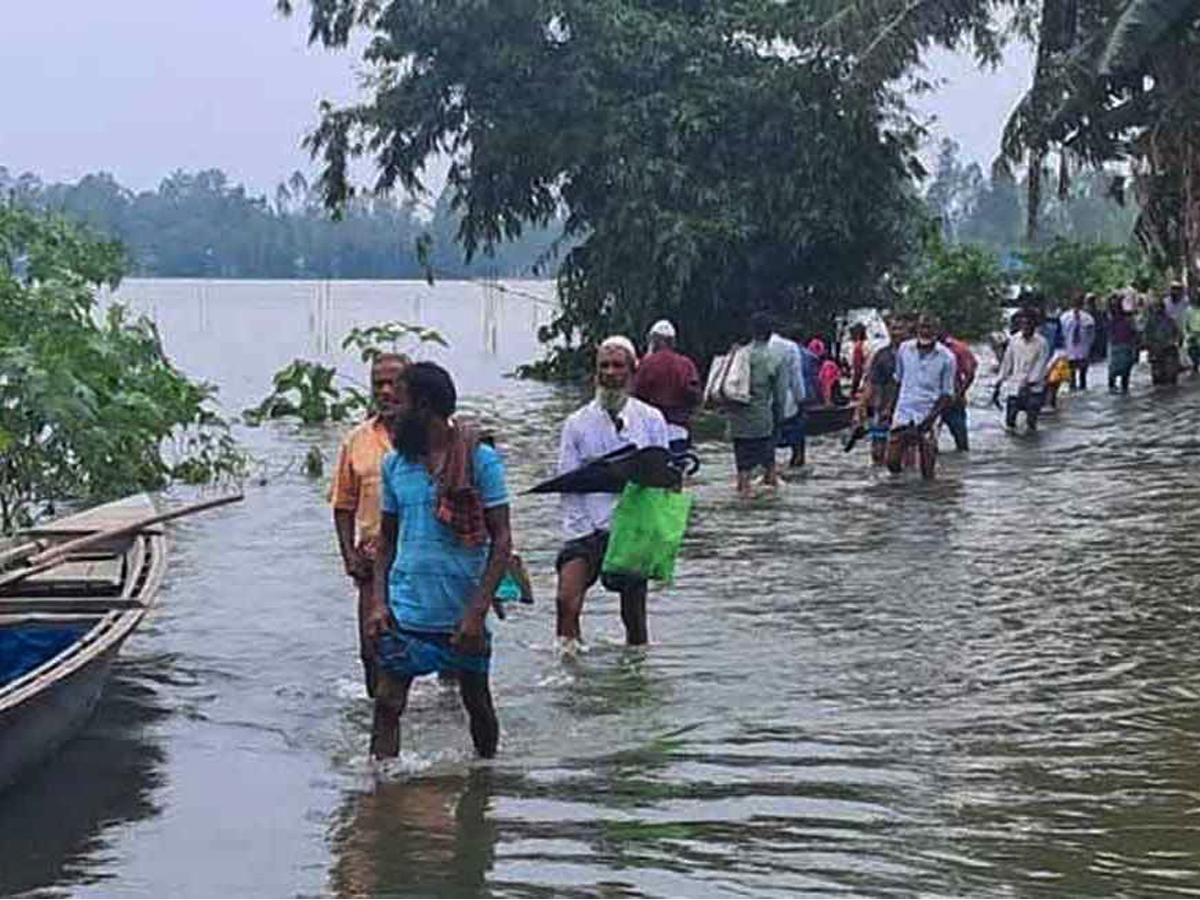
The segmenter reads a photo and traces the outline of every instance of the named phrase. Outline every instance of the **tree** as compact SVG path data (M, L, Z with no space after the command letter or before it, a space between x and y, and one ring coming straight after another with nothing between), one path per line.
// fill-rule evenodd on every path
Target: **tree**
M935 217L940 220L945 238L952 241L957 239L963 225L971 216L974 208L985 188L985 179L978 164L965 165L957 158L961 147L954 141L947 138L942 141L934 174L925 194L925 200Z
M325 161L319 184L328 204L341 208L355 194L346 174L352 158L370 154L379 168L374 190L422 191L422 169L436 152L450 154L451 206L463 213L458 236L468 259L565 212L565 237L579 243L566 252L559 278L561 311L542 338L561 342L552 371L566 375L586 366L589 350L613 329L641 336L651 320L665 314L679 318L687 346L704 356L741 333L748 306L769 306L792 316L826 317L871 295L878 279L906 254L920 208L909 187L917 134L883 86L856 81L851 61L812 42L785 46L775 2L756 0L738 5L705 0L665 3L644 0L538 0L492 5L396 0L390 3L314 0L311 13L312 38L329 46L345 45L356 26L373 34L364 58L373 73L371 97L347 108L326 107L307 145Z
M1038 67L1033 86L1012 116L1005 133L1004 154L1010 160L1019 160L1027 151L1039 161L1033 172L1040 177L1040 161L1050 147L1060 151L1060 191L1069 183L1072 164L1118 162L1128 165L1141 211L1135 233L1159 266L1173 266L1190 273L1193 283L1200 277L1200 124L1200 61L1194 49L1200 34L1200 10L1192 0L1046 0L1040 19ZM1113 195L1125 196L1125 178L1114 180Z
M155 190L134 194L105 173L87 175L75 184L42 184L34 175L25 176L19 205L56 212L89 226L97 233L120 240L128 250L130 272L140 275L178 277L284 277L419 278L425 273L415 245L418 236L427 234L434 252L434 270L443 277L530 274L554 242L554 227L530 230L523 239L499 250L494 256L467 267L451 250L461 216L446 203L444 212L428 223L412 202L397 203L385 198L359 197L347 205L342 221L333 221L302 174L297 171L276 187L273 201L253 195L215 168L198 172L175 171ZM15 191L16 180L0 171L0 195Z
M920 259L907 281L905 290L896 306L901 309L931 313L938 317L943 327L956 336L967 338L982 337L997 327L1005 294L1006 282L995 255L984 248L972 245L948 245L935 231L927 241Z
M1128 245L1113 245L1094 242L1079 242L1059 238L1048 244L1023 254L1023 259L1028 267L1024 277L1034 289L1053 302L1065 303L1078 293L1093 292L1104 294L1137 282L1144 273L1144 267L1136 252Z
M42 504L69 499L107 500L136 490L160 489L173 480L203 483L242 475L246 458L237 450L226 424L213 409L214 387L190 381L170 364L153 324L148 319L130 319L119 304L100 317L93 290L103 284L117 285L124 267L124 252L118 244L95 240L69 224L0 203L0 533L31 521Z

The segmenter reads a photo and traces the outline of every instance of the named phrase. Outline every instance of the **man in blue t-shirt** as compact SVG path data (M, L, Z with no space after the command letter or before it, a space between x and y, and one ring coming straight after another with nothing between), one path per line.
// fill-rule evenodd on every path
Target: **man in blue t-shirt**
M400 411L393 434L394 451L382 463L381 525L375 563L373 602L366 618L366 631L375 648L378 678L371 748L374 758L394 757L399 753L400 721L414 677L434 672L457 674L475 748L481 757L494 757L500 732L489 689L491 642L484 620L511 555L508 496L503 465L493 448L479 443L469 429L449 422L456 408L456 391L449 373L432 362L409 365L398 377L396 396Z

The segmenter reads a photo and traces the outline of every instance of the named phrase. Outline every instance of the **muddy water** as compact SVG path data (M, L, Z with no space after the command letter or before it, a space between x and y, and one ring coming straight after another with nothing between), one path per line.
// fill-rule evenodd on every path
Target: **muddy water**
M363 759L370 711L360 686L350 594L335 551L322 481L306 480L296 462L313 443L332 454L339 433L275 426L242 434L261 462L245 503L176 525L170 574L156 614L126 646L118 673L90 730L22 788L0 797L0 893L99 895L942 895L1193 895L1200 890L1198 591L1200 391L1152 391L1141 369L1131 397L1066 396L1037 439L1005 435L981 388L973 409L970 458L944 452L936 484L884 477L828 439L810 449L811 472L771 499L743 505L733 497L731 452L718 440L701 441L693 523L674 587L651 594L651 648L625 650L614 598L594 593L584 622L589 651L563 662L551 650L557 517L553 499L518 496L512 506L517 538L535 577L538 605L498 625L494 681L504 738L495 764L475 764L455 697L432 683L417 686L399 764L373 774ZM349 326L394 318L432 323L452 339L446 360L470 406L496 422L515 495L552 470L559 426L581 395L502 378L534 353L545 285L511 285L522 294L488 292L476 285L129 282L124 296L158 320L170 355L190 373L215 381L234 411L267 393L270 373L297 355L343 361L336 345Z

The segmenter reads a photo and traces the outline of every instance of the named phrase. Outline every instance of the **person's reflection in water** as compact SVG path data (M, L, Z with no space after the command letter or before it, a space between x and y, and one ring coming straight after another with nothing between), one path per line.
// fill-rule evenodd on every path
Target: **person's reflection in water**
M493 866L497 827L486 816L494 775L490 769L476 769L466 774L398 782L380 781L370 793L352 795L346 803L344 817L334 838L335 860L330 887L337 896L379 896L460 897L483 895L487 874Z

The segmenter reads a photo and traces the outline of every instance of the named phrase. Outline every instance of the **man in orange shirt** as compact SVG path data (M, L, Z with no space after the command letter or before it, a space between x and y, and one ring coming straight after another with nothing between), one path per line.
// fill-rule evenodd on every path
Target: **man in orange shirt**
M365 613L370 607L372 598L374 557L380 529L381 503L381 467L384 456L392 450L391 429L402 412L397 401L397 379L410 360L398 354L381 354L371 367L371 383L373 415L353 429L342 442L330 492L335 529L346 573L353 581L358 591L358 618L360 651L368 694L373 698L375 693L374 652L364 630Z

